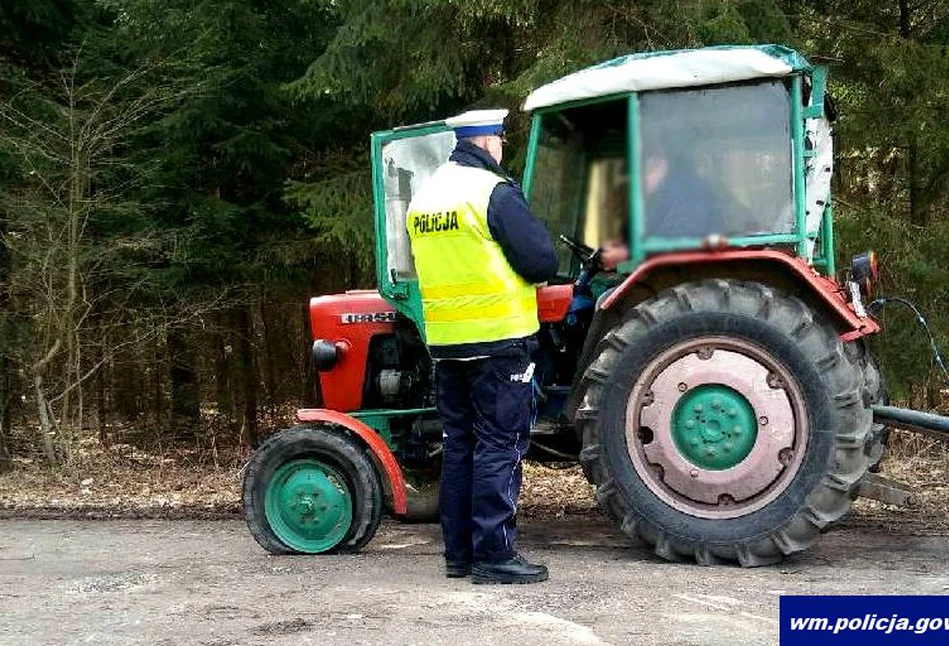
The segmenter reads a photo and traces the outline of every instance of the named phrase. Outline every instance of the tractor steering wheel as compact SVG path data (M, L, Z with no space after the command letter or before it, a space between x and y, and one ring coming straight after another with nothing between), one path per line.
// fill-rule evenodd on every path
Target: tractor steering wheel
M558 239L567 246L580 262L582 268L592 272L602 268L601 257L603 252L602 248L594 249L568 236L561 234Z

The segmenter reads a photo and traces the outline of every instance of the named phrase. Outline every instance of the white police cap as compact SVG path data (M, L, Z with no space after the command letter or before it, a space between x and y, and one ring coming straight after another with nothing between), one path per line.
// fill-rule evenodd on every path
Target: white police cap
M510 111L506 109L492 109L488 110L473 110L449 118L445 120L446 125L453 129L457 138L463 138L487 135L502 135L504 131L504 120Z

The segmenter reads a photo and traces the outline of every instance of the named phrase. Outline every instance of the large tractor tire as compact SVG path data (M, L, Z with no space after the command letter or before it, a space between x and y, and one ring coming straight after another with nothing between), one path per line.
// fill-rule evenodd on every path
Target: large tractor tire
M823 528L849 511L855 486L869 466L864 447L871 429L871 412L860 365L846 353L834 327L800 301L759 284L718 280L680 285L636 306L599 344L598 353L581 380L585 395L576 417L584 438L581 458L597 486L597 502L620 521L623 531L650 544L657 554L669 560L692 558L702 565L736 561L744 566L762 566L809 547Z
M877 361L875 357L863 341L853 343L857 352L857 360L863 371L865 387L870 397L870 405L889 405L889 398L885 383ZM879 472L882 462L885 457L889 438L889 428L884 424L874 421L866 446L866 452L868 456L870 472Z
M255 451L245 469L242 494L243 514L253 536L264 549L275 554L315 554L329 552L357 551L373 537L381 521L384 503L382 486L373 460L358 442L343 432L325 426L298 426L276 434Z

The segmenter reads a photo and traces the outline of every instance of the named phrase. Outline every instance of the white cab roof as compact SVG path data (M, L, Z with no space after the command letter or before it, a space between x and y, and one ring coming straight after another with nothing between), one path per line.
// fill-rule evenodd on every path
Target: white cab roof
M527 97L523 110L528 111L549 106L599 97L631 92L711 85L745 80L762 77L780 77L811 68L808 62L793 49L777 45L715 47L700 49L630 54L586 68L537 88Z

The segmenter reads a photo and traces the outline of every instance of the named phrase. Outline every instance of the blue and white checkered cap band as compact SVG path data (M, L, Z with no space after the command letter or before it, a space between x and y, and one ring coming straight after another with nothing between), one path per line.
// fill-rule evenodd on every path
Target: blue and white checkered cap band
M464 126L460 126L453 129L457 138L465 138L489 135L494 135L501 136L504 132L504 124L492 124L490 125Z

